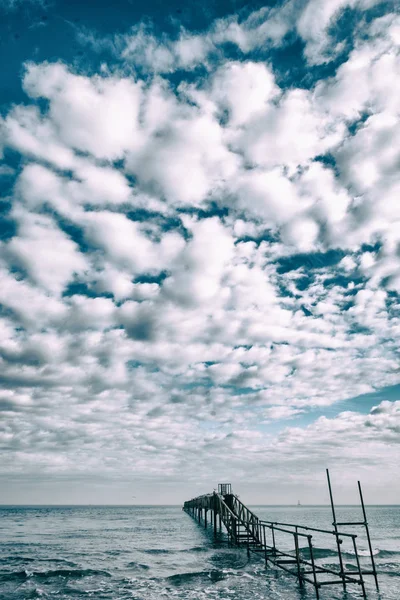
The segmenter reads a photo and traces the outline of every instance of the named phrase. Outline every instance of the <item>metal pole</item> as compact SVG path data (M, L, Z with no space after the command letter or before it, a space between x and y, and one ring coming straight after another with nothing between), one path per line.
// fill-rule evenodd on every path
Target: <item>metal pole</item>
M365 507L363 497L360 481L358 481L358 486L363 515L364 519L364 523L366 531L372 566L373 573L376 585L377 590L379 590L378 580L377 575L375 563L374 559L368 524Z
M344 575L343 561L341 551L341 541L339 538L336 519L334 503L331 485L329 473L329 469L326 469L329 491L331 505L333 518L333 525L335 530L338 553L340 566L340 575L342 579L343 585L344 590L346 590L346 584L345 580Z
M272 523L271 528L272 534L273 550L274 555L276 554L275 537L274 528Z
M307 536L308 540L308 544L310 553L310 558L312 566L313 576L316 593L316 596L317 600L319 600L319 586L317 578L317 574L316 572L314 558L312 542L312 535L308 535L310 536Z
M299 548L298 541L298 535L297 528L296 526L294 535L295 543L295 550L297 565L297 569L299 582L300 586L303 586L303 582L301 574L301 570L300 565L301 567L300 560Z
M265 562L266 568L268 565L267 548L266 533L266 529L265 525L262 525L263 533L264 552L265 554Z
M366 594L364 582L360 563L358 553L356 542L356 536L354 535L352 539L353 539L353 546L356 558L357 567L360 579L359 584L360 582L361 588L362 586L363 597L366 598Z

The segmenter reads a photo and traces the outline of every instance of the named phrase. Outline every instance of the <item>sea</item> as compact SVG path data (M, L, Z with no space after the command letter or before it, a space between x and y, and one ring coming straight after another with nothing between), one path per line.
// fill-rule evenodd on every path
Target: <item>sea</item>
M306 600L315 598L315 588L307 584L300 589L296 578L275 567L266 567L261 555L251 553L248 557L246 549L230 546L223 530L214 536L211 526L206 529L177 506L1 506L0 511L0 600L50 599L143 600L178 599L187 600ZM400 506L368 506L367 510L374 555L378 572L380 591L376 591L373 577L366 577L368 598L372 600L400 600ZM329 507L315 506L287 507L251 507L261 519L299 524L330 529L332 520ZM330 536L314 539L317 564L337 567L337 556ZM327 586L320 591L321 600L350 600L362 597L360 586L353 585L344 590L341 586ZM338 521L361 520L360 507L338 506ZM363 567L368 568L370 563L366 538L362 535L357 539ZM283 533L276 541L279 548L289 548L290 544ZM354 564L351 548L343 548L345 563Z

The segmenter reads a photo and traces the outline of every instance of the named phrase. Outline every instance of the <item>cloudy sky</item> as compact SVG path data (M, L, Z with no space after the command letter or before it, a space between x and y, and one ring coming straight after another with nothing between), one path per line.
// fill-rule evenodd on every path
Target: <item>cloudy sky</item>
M65 0L0 0L0 353L0 503L176 503L214 488L219 481L231 481L241 498L251 503L326 503L325 468L330 467L338 502L357 502L356 480L362 480L367 503L399 503L400 494L400 173L400 19L395 2L375 0L294 0L244 3L237 0L184 3L156 0L77 3Z

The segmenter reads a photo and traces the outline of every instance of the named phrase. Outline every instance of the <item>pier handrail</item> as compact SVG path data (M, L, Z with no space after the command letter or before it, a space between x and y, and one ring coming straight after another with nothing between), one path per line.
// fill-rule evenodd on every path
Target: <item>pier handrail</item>
M260 523L266 524L270 524L289 527L295 527L301 529L334 535L337 535L347 537L357 537L357 534L354 534L336 531L317 528L305 526L292 524L284 522L261 520Z
M353 583L361 587L363 597L366 598L364 575L374 575L377 590L379 589L377 575L368 528L368 524L360 484L358 483L364 521L344 523L337 521L328 469L327 474L333 520L333 530L291 523L261 519L240 500L238 496L232 493L230 483L225 494L220 490L194 498L184 503L183 509L207 528L208 512L212 515L214 534L217 535L217 523L219 519L219 528L224 525L228 534L228 542L240 546L246 546L249 557L251 552L263 552L266 565L271 564L282 569L298 578L301 587L306 581L314 586L317 599L319 598L319 591L322 586L341 584L346 591L346 584ZM313 536L311 532L327 535L336 540L338 565L317 565L315 561L313 542ZM339 530L338 527L348 525L365 526L371 558L372 570L362 566L357 545L357 534ZM346 540L351 540L356 564L345 565L342 544ZM290 535L293 544L285 542L284 550L280 550L277 543L278 534ZM319 575L330 575L330 580L320 580ZM307 540L305 548L300 546L300 540Z

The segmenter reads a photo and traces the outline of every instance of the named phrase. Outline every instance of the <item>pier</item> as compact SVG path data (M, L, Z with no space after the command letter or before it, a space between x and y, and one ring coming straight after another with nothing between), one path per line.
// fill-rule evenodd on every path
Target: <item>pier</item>
M317 600L320 596L320 589L325 586L340 585L346 590L347 585L356 585L361 589L362 595L366 599L365 576L373 576L377 590L379 589L377 574L363 496L360 481L358 487L362 516L362 520L354 522L337 522L336 511L328 468L326 472L333 520L332 525L333 529L323 529L296 524L261 520L234 494L230 483L218 484L218 490L189 500L184 503L183 510L205 527L212 526L215 536L223 525L226 530L229 543L247 548L248 555L252 552L259 553L265 561L266 568L270 563L297 578L300 586L311 584L315 589ZM315 544L315 538L334 547L338 563L337 568L328 568L318 564L318 555ZM355 528L362 529L365 533L369 551L370 565L369 569L363 569L361 565ZM348 558L344 562L344 545L354 558L351 564Z

